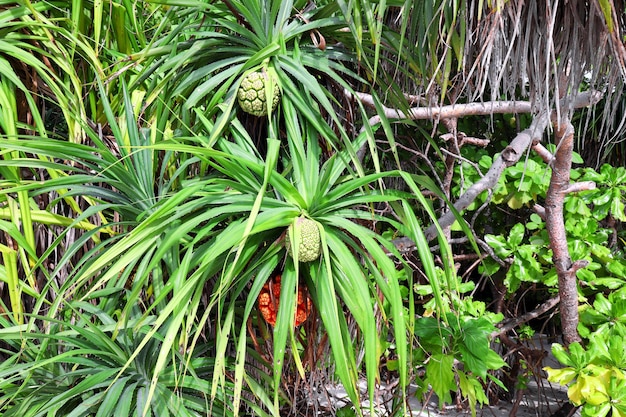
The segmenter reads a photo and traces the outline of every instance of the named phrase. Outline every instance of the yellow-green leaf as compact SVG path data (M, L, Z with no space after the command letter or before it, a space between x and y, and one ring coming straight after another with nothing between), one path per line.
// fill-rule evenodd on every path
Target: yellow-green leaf
M548 376L548 381L558 383L562 385L565 385L569 383L576 377L577 373L575 369L571 367L568 367L560 369L556 369L549 367L542 368L547 372Z

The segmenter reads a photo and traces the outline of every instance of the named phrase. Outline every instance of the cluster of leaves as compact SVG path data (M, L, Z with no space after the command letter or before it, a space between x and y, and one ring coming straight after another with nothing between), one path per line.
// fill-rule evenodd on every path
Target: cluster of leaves
M505 169L497 185L491 194L483 193L468 209L477 210L488 202L490 206L489 212L492 218L488 223L490 233L485 234L484 239L501 262L488 258L478 267L481 273L492 275L501 270L504 274L504 283L510 293L515 293L523 282L542 284L550 288L557 288L556 272L552 265L548 234L545 228L545 221L539 214L531 212L525 221L510 225L510 219L525 218L533 204L541 204L548 189L550 178L544 162L535 156ZM626 218L624 204L626 193L626 170L622 167L615 167L605 164L597 171L592 168L577 168L572 170L572 181L592 181L597 185L594 189L567 195L564 204L564 215L569 249L572 259L586 259L590 264L577 272L578 278L591 287L619 288L626 269L626 261L621 250L609 241L612 234L616 238L621 232L619 226ZM476 167L468 163L463 163L455 169L460 170L458 177L464 180L453 191L460 194L480 178L480 173ZM491 165L493 158L480 150L475 152L479 160L478 167L488 169ZM495 207L505 202L513 213L504 213ZM580 156L574 153L574 163L582 163ZM608 229L609 223L615 229ZM493 221L494 216L501 221Z
M624 319L626 312L626 283L623 278L626 273L626 260L619 240L623 232L621 226L626 219L625 205L626 197L626 169L605 164L598 170L590 168L577 168L572 171L572 181L594 181L596 188L570 195L565 198L564 214L569 250L573 260L585 259L588 266L577 271L580 299L585 300L580 309L579 333L586 343L573 343L567 349L559 344L554 344L552 350L557 360L566 367L560 369L546 368L550 381L569 386L568 395L573 405L582 406L583 416L626 416L626 360L623 349L626 338ZM497 233L486 234L484 238L500 262L488 258L479 268L480 272L489 275L503 273L503 282L510 294L514 294L524 282L556 290L558 283L556 272L552 264L551 253L544 219L533 212L525 223L518 222L508 230L496 229ZM511 210L525 210L534 204L541 204L549 185L549 171L541 160L535 156L506 169L491 195L484 195L470 209L476 210L487 201L494 206L505 202ZM457 187L455 192L461 192L480 178L478 170L471 164L465 163L457 169L463 170L464 188ZM479 168L488 169L493 159L479 150ZM575 153L574 162L581 163L582 159ZM507 224L502 218L501 226Z
M496 205L506 204L510 209L515 210L529 207L544 197L549 185L550 177L550 171L545 168L545 162L535 155L530 156L505 169L498 182L490 194L483 193L468 209L476 210L486 202ZM458 180L452 190L459 195L466 191L470 186L481 178L482 174L492 166L494 160L498 155L489 155L485 149L475 149L464 147L464 157L468 159L455 168L457 173L454 177ZM579 154L574 154L573 163L583 163L582 159ZM548 146L548 150L554 150L554 146ZM478 161L475 165L468 161Z
M483 405L489 403L483 386L487 380L492 381L505 390L505 386L488 372L502 368L505 364L504 360L490 347L489 334L495 330L493 322L494 317L477 317L448 313L442 316L442 320L432 317L422 317L416 321L416 334L419 338L420 346L424 352L431 352L425 365L425 377L417 382L421 392L430 387L437 394L441 406L452 401L451 395L453 391L468 400L473 416L476 416L476 404Z
M366 3L328 2L309 9L306 1L231 1L205 3L191 0L165 4L112 4L109 16L104 3L56 5L45 2L1 9L2 50L12 61L0 60L9 77L0 79L3 142L0 154L0 227L2 234L0 278L8 289L8 303L0 299L1 318L0 411L6 416L207 415L238 415L243 409L258 416L280 415L291 400L283 390L284 375L333 369L329 378L340 378L356 410L360 414L359 378L365 374L371 408L378 380L383 335L392 334L401 398L410 380L414 336L413 271L383 230L409 237L419 245L419 257L433 283L438 281L433 257L415 212L418 206L431 222L436 218L414 176L397 170L382 171L366 109L356 105L347 109L344 94L377 78L380 42L363 43L363 34L378 40L383 29L378 22L385 8ZM239 111L235 94L245 74L258 69L266 70L282 93L278 107L266 117L253 119ZM287 255L285 231L301 214L315 221L321 230L321 259L304 264ZM255 323L262 323L256 301L264 285L278 271L281 275L280 305L269 349L262 351L252 342ZM454 329L456 341L466 332L474 339L464 349L467 366L482 377L498 363L477 361L488 347L487 324L478 321ZM293 314L299 286L307 286L316 312L305 326L295 328ZM27 64L48 86L44 93L22 82L14 63ZM449 329L445 295L453 287L438 288L431 312ZM330 352L316 362L303 361L303 349L327 339ZM64 121L52 133L41 112L40 95ZM462 392L474 403L483 399L475 380L467 381ZM410 192L384 189L385 178L400 179ZM369 145L372 168L363 166L356 151ZM454 340L445 362L461 352ZM350 130L355 119L366 126L360 134ZM18 118L22 112L33 116L33 126ZM393 213L378 212L380 205L393 206ZM449 35L458 49L462 39ZM452 277L451 264L442 273ZM46 234L34 233L43 224ZM399 269L407 281L400 285Z
M554 344L551 349L555 357L564 367L559 369L545 367L550 381L568 385L568 397L575 406L582 406L582 416L626 416L626 354L623 347L626 342L626 298L623 290L618 292L611 292L607 298L601 293L596 295L594 302L583 307L580 318L579 333L589 342L583 345L577 342L570 345L567 350L561 344Z

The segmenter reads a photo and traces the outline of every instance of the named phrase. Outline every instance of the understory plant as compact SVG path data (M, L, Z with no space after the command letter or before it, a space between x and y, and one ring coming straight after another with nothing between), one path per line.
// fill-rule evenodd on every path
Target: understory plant
M225 383L215 398L209 399L215 359L209 354L213 348L208 345L199 345L190 356L171 350L172 360L159 370L159 377L153 388L151 382L157 360L155 353L161 350L164 338L158 331L139 349L140 342L151 329L154 315L142 320L138 314L123 325L103 310L89 302L69 302L64 317L76 317L75 323L48 317L32 317L50 330L44 332L33 329L28 325L17 326L2 319L2 339L7 346L2 349L5 359L1 370L0 401L4 416L43 416L51 414L69 416L128 416L132 415L185 416L205 415L208 408L215 415L235 415L227 408L234 388L232 382ZM258 415L266 415L255 403L248 402L248 407ZM107 291L108 298L113 298L122 291ZM234 364L230 362L226 365L232 370Z
M604 164L599 171L590 168L578 168L572 172L572 179L578 181L593 181L595 185L592 189L568 195L564 202L565 225L571 258L586 261L586 267L577 271L580 321L577 331L584 340L566 346L555 342L552 347L553 356L565 367L560 369L546 368L549 381L568 386L568 397L574 406L581 406L583 415L588 416L625 415L626 409L624 395L626 369L622 349L618 348L624 341L624 275L626 271L626 260L623 255L623 240L619 237L624 216L624 169ZM552 255L543 217L533 212L525 223L516 223L507 231L501 230L499 234L485 234L485 242L493 249L496 259L486 260L480 268L483 273L494 274L499 273L509 294L515 294L524 285L539 285L555 294L558 282L552 262ZM541 204L548 186L538 161L530 160L524 163L524 169L514 166L505 171L504 178L515 178L518 172L523 176L513 184L515 189L499 186L494 191L494 199L514 198L517 203L508 205L512 209L522 209L524 205Z
M219 138L215 148L200 146L204 138L193 136L154 140L154 125L140 126L130 94L126 94L122 121L114 116L111 106L103 102L114 147L85 125L92 142L91 146L29 137L5 141L6 149L20 155L5 165L51 170L54 174L42 181L5 182L3 197L24 188L33 196L53 191L80 198L88 207L79 218L50 217L60 228L59 236L35 264L48 279L42 288L21 281L16 287L35 300L29 312L3 319L3 333L10 345L2 349L6 359L0 367L6 390L0 406L5 412L37 416L55 412L86 416L95 413L202 415L209 409L221 415L237 415L243 409L278 415L289 400L281 389L284 373L304 374L329 365L326 357L309 364L300 357L308 345L327 338L335 377L340 379L358 412L362 399L357 385L361 371L365 372L371 408L379 374L382 337L390 332L395 342L401 392L408 386L411 336L414 328L413 309L401 290L398 271L409 270L393 243L379 231L390 227L412 236L419 244L426 263L434 263L410 205L428 203L410 175L395 171L359 175L353 170L348 150L323 159L321 137L308 120L300 118L288 96L280 102L286 117L284 138L267 138L267 156L262 160L254 150L255 144L243 125L233 120L227 137ZM276 273L281 276L277 315L272 331L270 351L260 353L250 338L261 333L258 295ZM321 256L308 262L299 262L296 248L287 249L288 233L294 246L299 232L287 232L302 215L315 223L320 233ZM295 326L294 312L300 288L307 288L315 310L306 326ZM82 226L86 232L69 245L51 271L43 266L44 260L73 230ZM381 180L390 176L400 176L411 185L414 195L385 189ZM408 225L377 211L384 204L395 204ZM66 164L42 164L42 157L52 159L62 151ZM271 368L271 378L260 377L262 367ZM63 199L51 201L48 210L65 204ZM26 344L31 355L21 355L18 347ZM262 402L258 405L246 399L250 393ZM42 389L31 389L32 381L41 381ZM362 134L353 145L358 148L366 139ZM18 232L6 229L19 242ZM22 295L11 299L21 304Z
M460 399L467 400L473 416L476 416L476 407L490 403L485 388L490 380L503 389L507 389L492 373L506 366L502 358L490 347L490 335L495 329L494 323L499 318L488 314L482 317L474 317L466 312L458 313L448 312L439 319L432 317L422 317L416 321L416 331L421 349L431 354L425 354L424 380L418 380L422 396L431 389L439 399L439 406L452 402L452 393L458 394ZM484 305L481 313L485 314Z
M581 406L582 416L626 416L626 357L623 346L626 341L626 298L622 287L621 291L611 292L608 297L599 292L592 303L583 305L579 330L586 343L574 343L565 348L560 344L553 344L552 351L555 357L564 367L557 369L549 367L544 368L550 381L568 386L568 397L574 406Z
M493 256L485 259L478 268L480 272L491 275L501 274L508 293L515 293L523 283L540 284L549 288L557 288L557 277L552 262L548 235L545 229L545 218L533 208L543 204L548 187L549 176L545 174L545 164L536 157L524 162L520 162L504 171L502 180L490 197L485 193L482 207L476 204L470 209L479 210L475 215L476 223L491 233L484 233L484 241L493 249ZM577 168L572 171L572 180L583 182L593 181L595 185L593 189L571 194L565 198L564 217L569 249L572 258L586 260L589 265L577 271L577 275L584 283L580 293L588 294L599 288L619 289L626 264L620 239L620 226L624 213L624 177L623 168L604 165L599 172L591 168ZM480 178L475 169L465 166L464 178L466 188ZM506 219L497 212L496 204L507 202L511 215ZM488 213L500 220L482 225L482 212ZM579 155L575 155L574 162L583 162Z
M503 171L489 191L473 197L465 192L498 163L498 153L521 128L541 125L552 111L563 115L576 106L559 92L602 90L619 96L617 61L602 49L621 36L608 3L575 2L559 8L543 2L384 1L168 0L128 2L0 1L0 414L10 416L302 415L320 412L316 401L329 385L340 382L348 397L345 413L374 415L383 381L394 387L389 414L408 414L406 397L413 382L422 400L434 392L442 403L467 401L472 411L487 402L487 386L504 387L493 373L506 373L504 360L493 349L501 319L519 312L502 306L527 290L542 301L559 290L542 205L550 182L549 164L534 156L522 159L510 152ZM571 399L588 414L622 414L624 358L614 350L623 340L625 169L605 166L598 169L574 169L572 180L596 182L596 189L568 195L565 201L566 250L588 266L578 270L582 343L553 349L567 370L550 372L550 378L570 385ZM527 114L481 118L488 112L504 107ZM584 32L595 34L607 27L608 32L567 50ZM452 202L475 198L472 204L456 210ZM508 140L495 146L482 136ZM494 101L482 106L490 93Z

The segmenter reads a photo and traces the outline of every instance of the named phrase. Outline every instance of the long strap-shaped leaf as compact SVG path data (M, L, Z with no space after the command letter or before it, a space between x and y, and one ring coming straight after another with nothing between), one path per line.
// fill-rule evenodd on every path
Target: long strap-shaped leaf
M15 322L19 324L23 324L23 313L21 301L21 296L19 288L19 279L17 269L17 255L16 251L4 245L0 244L0 251L4 263L5 281L8 285L11 308Z

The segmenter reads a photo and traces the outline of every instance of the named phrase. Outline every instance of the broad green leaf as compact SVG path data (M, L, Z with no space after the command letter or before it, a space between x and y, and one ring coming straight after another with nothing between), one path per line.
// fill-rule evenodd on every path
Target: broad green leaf
M547 378L550 382L554 382L558 383L562 385L566 385L576 378L578 374L574 368L568 367L560 369L556 369L548 367L542 368L547 372L548 376Z
M485 364L488 370L497 370L507 366L507 364L504 360L499 354L494 351L490 349L484 359Z
M454 369L454 356L440 353L434 353L430 358L426 366L426 379L439 399L439 405L441 406L445 403L450 403L452 399L451 396L451 391L456 391L456 385Z
M512 227L510 232L508 241L509 247L514 248L520 245L523 240L525 231L524 224L518 223Z
M468 349L466 344L460 344L458 348L461 354L461 359L465 367L466 371L470 372L478 376L485 380L488 369L483 357L476 356L470 349Z
M488 403L488 399L485 393L485 391L480 381L474 378L470 374L469 376L462 372L458 373L459 382L459 386L461 389L461 394L465 397L467 397L473 417L476 417L476 402L482 405Z
M618 190L614 190L611 202L611 207L610 211L613 216L616 219L623 222L626 221L626 215L624 201L623 203L621 192Z
M554 343L551 348L552 353L557 360L562 364L570 367L574 366L574 362L571 360L570 355L566 350L564 346L560 344Z
M596 295L593 305L595 310L599 313L603 315L608 317L612 317L612 305L610 301L601 293Z
M493 248L495 252L499 257L504 258L508 257L513 251L503 236L486 234L484 238L486 243Z

